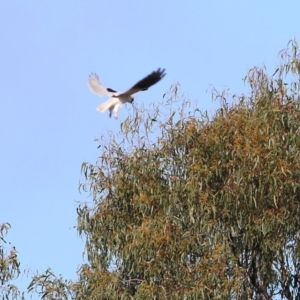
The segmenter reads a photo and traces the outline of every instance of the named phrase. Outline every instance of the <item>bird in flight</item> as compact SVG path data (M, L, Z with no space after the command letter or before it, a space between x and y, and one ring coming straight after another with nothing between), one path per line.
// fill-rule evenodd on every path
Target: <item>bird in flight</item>
M91 91L96 94L100 96L107 96L111 97L108 100L97 107L97 111L103 112L109 109L110 115L109 113L110 118L113 112L114 118L118 119L118 112L121 106L125 103L131 103L135 100L131 95L140 91L144 91L162 79L165 75L165 69L159 69L153 72L138 82L128 90L125 92L118 92L110 88L104 87L100 82L97 74L93 73L90 74L88 80L88 85Z

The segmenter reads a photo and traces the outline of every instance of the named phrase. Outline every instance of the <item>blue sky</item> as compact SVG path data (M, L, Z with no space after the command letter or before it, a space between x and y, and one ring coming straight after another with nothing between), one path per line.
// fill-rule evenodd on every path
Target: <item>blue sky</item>
M82 262L83 241L78 237L76 229L76 208L79 201L91 201L87 194L79 194L78 187L81 178L80 169L82 161L96 162L99 152L95 138L107 135L108 130L118 133L120 124L126 117L129 109L121 107L119 120L108 119L108 113L102 114L94 110L103 100L90 92L87 86L87 78L90 72L96 72L104 84L116 90L125 90L141 78L159 67L166 68L167 76L148 91L135 95L135 102L145 104L161 100L163 94L176 82L180 83L182 91L197 101L200 109L212 111L217 107L217 103L212 103L208 89L212 84L219 90L229 87L231 93L243 93L246 89L242 80L250 67L266 64L271 74L279 62L278 52L285 47L289 40L300 35L300 1L257 1L202 1L198 0L180 1L176 0L148 1L132 0L82 1L32 1L0 0L0 137L1 141L0 172L0 223L9 222L12 226L8 239L18 250L22 268L29 269L29 273L42 272L49 267L57 274L61 274L67 279L76 279L76 269ZM28 280L25 276L21 281L21 287L27 287Z

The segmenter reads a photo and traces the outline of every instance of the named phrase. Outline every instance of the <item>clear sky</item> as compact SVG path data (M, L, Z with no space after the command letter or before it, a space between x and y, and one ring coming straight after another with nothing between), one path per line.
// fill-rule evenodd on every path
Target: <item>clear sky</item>
M243 93L246 89L242 80L250 67L266 64L272 75L279 61L278 53L294 36L300 43L300 0L283 1L273 0L232 1L170 0L152 1L130 0L100 0L34 1L0 0L0 138L1 142L0 169L0 223L9 222L13 226L7 239L17 248L22 267L33 273L38 269L41 273L50 266L55 274L61 274L67 279L76 279L76 269L82 262L83 241L78 237L76 229L76 208L79 201L93 201L77 191L82 177L79 170L83 161L95 162L99 153L94 139L107 134L108 130L118 133L121 121L128 115L128 107L121 107L119 120L109 119L108 113L102 114L94 109L104 100L90 92L87 86L87 78L90 72L96 72L104 84L116 90L124 90L132 86L138 80L159 67L166 68L167 76L147 92L136 94L135 101L146 105L161 99L163 95L175 81L180 83L182 92L197 100L200 109L213 111L218 105L211 102L211 95L207 90L212 84L218 89L230 88L231 93ZM23 278L20 286L26 287L29 279Z

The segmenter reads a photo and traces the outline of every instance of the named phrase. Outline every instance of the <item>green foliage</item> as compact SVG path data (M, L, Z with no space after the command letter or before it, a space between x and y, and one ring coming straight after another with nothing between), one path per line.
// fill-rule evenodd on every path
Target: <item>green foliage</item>
M34 276L32 281L28 287L28 291L32 294L36 293L40 295L42 299L47 299L51 300L56 299L56 300L69 299L73 299L74 297L73 293L73 289L76 285L71 281L64 280L61 276L57 278L51 271L49 268L44 274Z
M6 242L5 237L7 235L8 231L11 227L9 223L2 223L0 226L0 299L24 299L24 295L18 289L15 285L11 283L14 280L19 276L20 272L20 264L17 257L17 252L15 248L11 247L8 254L4 246L5 246Z
M271 299L277 294L287 299L294 299L298 294L299 282L299 216L300 148L299 129L300 124L299 93L299 60L297 43L293 41L289 44L291 51L281 53L283 61L272 77L267 76L265 69L252 68L244 80L250 84L251 94L233 98L237 103L229 107L227 95L216 95L222 99L221 108L216 114L210 117L196 109L192 112L189 100L182 101L182 107L178 109L178 99L183 99L176 85L166 97L168 104L161 104L152 110L138 109L122 125L120 136L111 135L109 142L101 141L102 152L96 165L84 163L83 169L87 182L80 188L91 191L94 201L93 207L81 206L78 211L79 232L87 237L86 251L89 264L80 270L80 280L85 288L86 296L92 299L248 299L256 298ZM171 105L176 107L167 115L164 111Z
M300 73L300 62L297 43L293 39L281 53L281 63L272 76L267 75L265 68L252 68L244 80L250 87L250 94L230 97L225 92L213 94L215 99L221 99L221 108L212 116L202 112L180 92L178 83L164 96L163 102L149 108L135 107L132 114L122 125L119 135L110 133L110 140L99 139L100 156L96 164L83 163L82 170L86 181L80 185L80 190L90 191L93 201L91 205L83 204L78 207L78 231L86 240L85 254L87 262L78 269L78 282L66 281L47 270L45 274L35 276L28 288L29 292L36 292L44 299L272 299L300 299L300 140L299 136L300 120L299 77ZM13 260L2 267L2 274L11 274L16 265Z

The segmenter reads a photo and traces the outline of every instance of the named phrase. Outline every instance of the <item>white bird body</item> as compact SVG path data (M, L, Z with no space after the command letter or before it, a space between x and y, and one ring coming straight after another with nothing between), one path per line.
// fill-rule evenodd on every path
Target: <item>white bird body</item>
M141 80L126 92L118 92L110 88L107 88L101 84L97 75L97 74L93 73L89 76L88 85L91 91L96 94L100 96L109 96L110 98L106 101L97 107L97 110L101 112L105 112L108 108L110 112L110 118L113 112L114 118L118 118L118 112L121 106L125 103L131 103L135 100L131 95L139 91L144 91L148 89L148 88L156 83L160 80L165 76L164 70L159 69L153 72L149 75Z
M97 110L101 112L105 112L108 108L110 112L110 117L113 111L114 114L114 118L118 118L118 111L123 104L127 102L132 103L133 99L134 98L130 96L124 97L118 97L117 95L114 97L110 98L106 101L97 107Z

